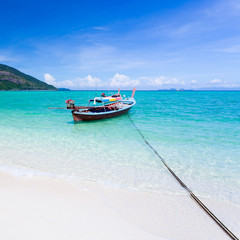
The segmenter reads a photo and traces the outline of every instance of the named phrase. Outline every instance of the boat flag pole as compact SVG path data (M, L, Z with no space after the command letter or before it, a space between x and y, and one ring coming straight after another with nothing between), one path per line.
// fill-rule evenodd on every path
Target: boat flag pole
M133 90L131 98L133 98L135 94L136 88L133 88Z

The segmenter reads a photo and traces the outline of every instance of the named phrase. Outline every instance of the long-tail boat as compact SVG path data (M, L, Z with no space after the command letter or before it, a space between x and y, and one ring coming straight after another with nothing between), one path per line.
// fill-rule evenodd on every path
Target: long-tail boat
M126 113L133 107L136 103L134 96L136 90L134 87L131 97L127 98L126 97L122 98L122 97L119 93L111 96L105 97L107 96L102 95L102 97L99 97L89 100L89 105L92 101L94 105L98 102L103 104L101 106L88 106L84 107L85 106L78 107L74 105L74 101L70 99L71 100L67 100L67 107L68 109L72 109L72 113L74 121L74 122L85 121L97 120L102 119L115 117Z

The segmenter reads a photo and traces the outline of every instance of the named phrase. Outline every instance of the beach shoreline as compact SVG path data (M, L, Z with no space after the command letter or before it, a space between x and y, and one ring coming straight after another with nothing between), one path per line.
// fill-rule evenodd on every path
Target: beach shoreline
M0 172L0 192L1 196L0 203L0 222L1 226L0 239L7 239L122 239L203 239L228 239L228 237L192 200L188 195L173 195L164 193L160 194L137 191L131 191L114 187L105 186L93 181L82 181L61 179L46 177L17 177L4 172ZM207 206L216 208L222 213L222 217L227 221L230 228L238 237L239 233L239 223L240 209L236 206L218 202L207 199L203 199ZM231 218L227 218L230 212Z

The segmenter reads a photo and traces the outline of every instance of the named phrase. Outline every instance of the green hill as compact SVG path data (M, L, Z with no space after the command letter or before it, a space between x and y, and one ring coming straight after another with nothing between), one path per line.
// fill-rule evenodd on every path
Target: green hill
M23 73L16 69L6 65L2 64L0 64L0 90L57 90L55 87L39 80L29 75Z

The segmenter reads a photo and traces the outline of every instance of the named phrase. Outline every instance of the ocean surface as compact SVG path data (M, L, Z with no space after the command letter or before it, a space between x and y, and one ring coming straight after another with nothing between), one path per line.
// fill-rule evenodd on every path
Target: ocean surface
M2 92L0 94L0 169L9 171L17 175L26 175L31 176L38 175L95 181L114 186L135 190L181 194L182 190L168 172L160 161L145 144L136 130L129 120L127 115L109 119L91 122L74 123L72 118L71 111L60 109L49 109L49 107L65 107L65 100L70 98L74 99L77 105L86 105L89 99L101 93L100 91L60 91L56 92L34 91ZM214 92L137 91L135 97L137 103L129 113L131 118L152 145L181 179L198 195L240 205L240 92ZM132 92L122 91L126 96L130 96Z

